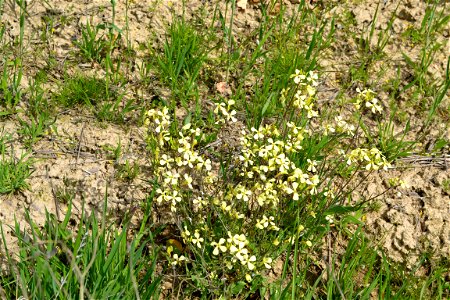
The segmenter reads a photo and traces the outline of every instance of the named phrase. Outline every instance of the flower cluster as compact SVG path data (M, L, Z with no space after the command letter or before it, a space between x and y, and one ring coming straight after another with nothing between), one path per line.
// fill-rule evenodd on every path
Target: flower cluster
M313 109L315 98L316 92L316 88L318 85L318 76L316 72L311 71L306 74L299 70L295 70L295 74L290 75L296 85L297 84L296 90L294 95L293 104L294 108L301 110L305 110L308 118L318 117L318 112ZM281 101L285 103L286 95L289 90L287 89L282 91L281 97Z
M266 215L263 215L261 219L257 220L256 227L257 228L263 230L267 229L270 230L277 231L280 229L274 222L274 217L272 216L271 215L268 219Z
M236 112L232 107L234 106L235 102L234 100L228 100L227 102L223 102L217 103L214 112L218 118L218 119L215 124L224 124L231 121L233 123L237 121L236 117Z
M248 247L249 243L247 237L243 234L233 234L228 230L226 238L220 238L216 241L212 240L208 242L212 249L213 256L217 256L221 255L224 262L229 270L233 270L237 265L237 264L245 268L245 276L248 281L250 281L251 277L248 273L256 270L257 266L268 269L271 268L270 264L273 260L269 257L262 258L262 261L257 261L256 256L252 254ZM193 234L185 226L182 232L183 241L186 243L190 243L200 249L204 248L205 240L200 234L197 228ZM174 255L172 258L172 265L175 265L187 260L184 256Z
M182 236L184 243L192 245L191 249L198 249L202 251L211 247L213 257L224 253L228 268L233 269L237 264L244 268L243 275L248 281L252 278L248 272L253 272L270 267L271 258L267 257L258 262L256 254L252 254L248 247L249 242L243 233L231 235L228 231L227 237L217 237L211 233L205 223L201 213L216 205L224 214L237 219L244 219L244 214L237 209L236 201L244 203L249 201L253 193L244 185L239 185L225 193L221 191L222 186L217 185L219 178L218 174L213 173L211 160L202 155L197 146L203 135L199 128L193 128L190 123L186 124L175 134L170 132L172 122L167 107L160 110L150 110L147 114L146 124L149 125L149 139L156 141L154 150L155 174L157 178L158 185L155 191L155 199L158 204L168 204L171 212L179 214L180 207L190 210L191 216L185 216L182 220L186 225L182 231ZM235 122L235 112L232 108L234 101L230 101L218 104L215 111L219 123L230 122ZM175 267L186 261L186 257L178 253L173 253L173 247L169 246L167 251L170 258L170 264ZM271 230L278 230L273 217L264 217L258 221L263 227L267 227ZM216 197L206 196L214 194L218 195ZM198 218L194 221L196 212ZM188 231L188 226L193 229Z
M290 156L302 150L301 144L305 137L310 134L309 130L295 125L289 121L286 125L286 131L283 136L274 125L267 125L258 129L253 128L241 137L241 155L238 157L242 167L239 175L248 180L249 185L246 190L251 191L250 206L254 203L260 206L277 206L281 199L291 199L295 201L299 200L301 194L309 191L310 195L318 192L317 188L320 181L319 177L316 173L317 161L308 160L307 170L304 170L296 165L290 158Z
M221 254L229 256L225 260L225 264L229 270L232 270L236 262L238 262L245 267L247 271L254 271L256 267L255 264L261 265L267 269L271 268L272 259L269 257L264 257L259 263L255 255L251 255L249 250L247 246L249 242L244 234L234 234L233 236L231 232L227 232L228 239L220 238L218 242L211 242L211 244L214 248L213 255L217 256ZM248 273L246 273L245 277L247 281L251 281L251 275Z
M336 116L335 119L336 126L337 130L336 131L340 133L345 133L352 136L354 135L355 127L353 124L351 124L344 120L342 116Z
M332 124L324 122L321 127L322 134L326 136L327 136L331 135L335 133L346 134L350 136L354 136L355 134L356 127L352 124L347 121L340 115L339 116L335 116L334 120L334 124Z
M155 159L156 168L155 173L158 184L155 197L157 204L167 204L173 213L178 215L182 206L182 213L190 210L191 216L186 216L181 220L185 224L182 234L183 241L202 252L210 248L212 256L221 256L230 270L239 266L239 272L247 280L251 280L252 276L270 267L272 260L270 256L263 255L258 260L258 251L253 250L257 241L248 240L245 227L261 230L261 234L265 235L265 231L277 233L280 229L277 217L262 207L276 208L280 201L298 201L305 195L317 194L320 181L317 171L318 162L310 159L305 162L304 170L291 160L290 156L302 150L302 141L310 134L309 130L289 121L281 133L275 125L269 125L241 132L241 153L232 159L242 167L238 173L237 184L220 182L220 176L214 172L211 160L203 156L197 146L203 135L199 128L193 128L190 123L186 124L175 134L170 133L171 123L168 108L161 111L152 110L148 112L147 124L152 124L148 136L156 140ZM203 215L206 211L214 212L229 220L244 220L245 225L241 232L233 234L228 230L226 236L216 235L205 223ZM234 121L233 101L218 104L215 112L219 123ZM168 253L173 267L188 259L180 254ZM268 244L279 244L276 233Z
M295 121L285 119L279 124L270 124L241 131L236 151L228 153L227 160L219 165L199 147L204 141L202 131L188 123L179 128L172 124L168 109L150 110L147 114L148 136L154 147L155 200L158 205L166 205L179 229L184 243L190 253L173 253L174 248L168 248L169 262L174 268L190 259L189 268L196 264L193 257L208 255L208 259L199 259L206 278L233 278L248 281L270 268L274 255L274 246L298 243L299 239L305 247L312 247L315 236L302 220L295 224L286 224L286 214L294 218L287 207L302 207L305 218L314 218L320 213L314 203L316 196L331 202L335 200L332 186L325 172L328 161L322 153L311 153L306 145L310 145L325 135L332 135L328 139L344 134L355 136L355 127L338 115L333 124L326 125L322 131L315 132L311 119L319 114L314 108L318 75L313 72L304 73L297 70L292 76L295 90L286 89L282 91L281 100L286 102L290 94L290 103L295 109ZM386 169L389 165L382 153L377 149L358 148L344 155L348 165L364 165L367 170ZM233 99L217 103L214 111L217 125L237 122ZM379 111L371 90L360 92L358 106L364 101L366 107ZM327 223L334 223L333 215L324 216ZM335 160L345 165L340 156ZM220 267L224 262L227 268ZM296 226L291 233L292 226Z
M212 168L211 159L205 159L195 148L198 142L197 139L201 137L201 133L199 129L192 129L190 123L183 126L176 137L175 144L176 151L174 157L166 153L162 154L159 160L159 165L155 173L161 178L160 182L160 186L156 191L157 196L155 200L159 203L169 203L172 211L177 212L177 204L182 201L183 190L186 189L192 190L194 182L193 174L202 175L202 179L206 182L212 182L214 177L211 172ZM200 196L195 199L201 205L205 203ZM155 153L161 152L160 148ZM171 124L167 121L167 126ZM159 135L158 140L161 141Z
M347 164L350 165L355 162L365 164L365 170L377 170L381 168L387 170L390 165L381 152L381 151L376 148L369 149L363 148L358 148L353 150L348 154L346 156L347 160Z
M170 135L169 131L170 121L169 111L167 107L165 107L161 110L150 109L147 113L147 117L144 124L148 127L152 122L154 125L153 130L153 134L156 138L158 142L161 147L170 140Z
M376 97L375 98L376 94L373 90L369 89L362 90L362 92L358 87L356 90L358 94L355 100L354 104L357 109L360 109L361 105L364 101L365 107L369 109L374 113L382 113L382 107L379 102L379 101Z
M189 260L183 255L181 255L177 253L174 253L174 251L173 246L168 246L167 249L167 253L171 259L170 265L173 267L177 267L175 266L180 265L184 262L186 262Z

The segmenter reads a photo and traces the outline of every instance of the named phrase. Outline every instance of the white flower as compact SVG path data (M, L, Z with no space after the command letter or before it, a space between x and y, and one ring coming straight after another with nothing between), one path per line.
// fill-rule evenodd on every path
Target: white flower
M225 242L226 242L224 238L221 238L218 243L216 242L212 242L211 245L212 246L214 247L213 254L214 255L218 255L220 253L219 250L223 252L225 252L227 251L227 247L225 246Z
M330 223L330 224L334 222L334 219L332 215L329 215L325 216L326 221Z
M183 255L179 256L178 254L174 254L173 257L173 261L171 263L172 266L176 266L177 265L182 263L180 262L187 261L187 258L184 256Z
M370 101L367 101L366 103L366 107L370 109L371 109L372 113L382 113L382 109L381 105L378 104L378 99L374 98Z
M167 155L168 154L163 154L160 161L160 165L164 166L165 165L170 166L169 164L172 162L174 162L174 159Z
M289 77L294 78L294 82L297 84L298 84L306 79L306 76L303 74L302 74L300 70L296 69L295 72L295 74L293 74Z
M194 236L191 241L191 242L199 248L201 248L202 245L201 244L202 242L203 244L204 240L201 236L200 238L200 234L198 230L196 230L194 234Z
M256 261L256 257L254 255L252 256L246 261L248 269L251 270L253 270L255 267L256 266L252 263Z
M271 269L271 265L270 265L272 262L272 258L268 257L269 258L264 257L263 259L263 263L264 265L267 269Z
M193 189L192 183L193 181L192 177L185 173L183 176L185 180L185 182L191 190L192 189Z
M313 173L317 172L316 165L317 167L317 162L315 161L313 161L309 159L307 159L308 164L308 168L306 169L310 172L314 172Z

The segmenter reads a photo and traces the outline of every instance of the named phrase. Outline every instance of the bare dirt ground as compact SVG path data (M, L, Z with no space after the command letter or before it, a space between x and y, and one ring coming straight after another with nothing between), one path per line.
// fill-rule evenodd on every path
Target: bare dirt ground
M35 159L33 175L27 180L31 189L16 194L0 196L0 222L6 231L8 243L13 247L14 243L9 226L13 226L15 220L25 224L25 209L29 209L33 219L39 226L44 224L46 210L63 218L66 206L57 199L57 194L65 191L74 193L75 216L81 214L83 200L88 210L101 209L106 194L110 210L118 214L133 207L138 208L140 202L146 198L151 188L145 168L148 163L145 158L145 128L130 124L126 126L103 125L75 110L59 113L55 123L56 132L52 131L34 145L30 156ZM369 177L367 192L372 195L382 194L377 200L380 208L366 215L366 228L382 246L393 260L413 265L423 251L430 251L437 257L450 257L450 199L448 185L450 179L449 158L446 162L435 166L428 164L417 167L395 168L387 172L381 172ZM25 32L26 54L24 85L44 66L50 55L55 58L62 71L66 62L71 60L75 47L72 41L80 38L81 27L89 20L94 24L112 20L110 1L66 1L57 0L49 2L29 1ZM128 23L129 29L127 33L134 49L145 47L158 47L165 38L166 29L173 16L183 13L181 1L130 1L127 19L125 1L118 1L116 9L116 22L119 29ZM385 69L379 80L380 84L392 78L399 67L403 78L407 80L410 69L402 60L402 52L413 58L418 58L420 49L405 42L400 35L410 26L420 26L426 5L423 1L381 1L375 35L384 28L398 4L397 17L393 24L392 37L385 50L388 54L387 60L373 74ZM356 54L357 46L353 40L345 39L339 30L341 21L337 18L336 43L330 52L324 53L321 62L323 76L320 88L324 99L332 99ZM331 5L335 7L327 14L342 15L348 11L355 19L355 33L367 30L377 7L375 3L362 1L346 2L312 1L312 5ZM237 36L245 34L257 28L260 15L257 1L239 1L242 5L235 17L233 30ZM201 16L211 19L217 4L212 1L187 1L185 14L188 18ZM15 117L0 120L0 131L2 135L11 134L15 142L14 149L17 157L23 147L17 133L19 123ZM7 32L10 37L19 35L18 8L6 5L2 22L7 24ZM437 78L443 78L450 48L449 43L438 53L428 72ZM449 116L441 113L441 125L436 125L427 138L431 142L443 136L450 141ZM118 166L123 166L126 162L139 164L142 170L138 177L130 181L119 178ZM408 102L404 98L400 104L414 128L420 127L423 117L414 107L408 107ZM408 187L383 194L390 177L398 177L405 180ZM44 43L40 37L48 28L44 20L46 16L57 16L50 39ZM98 76L103 76L100 70L81 64L72 64L68 71L74 73L88 69ZM150 100L154 90L139 90L129 96ZM112 149L116 148L120 141L124 150L119 159L111 158ZM389 95L381 90L379 97L387 108ZM296 8L298 1L285 1L289 12ZM147 53L137 51L136 66ZM444 44L449 37L449 27L440 38ZM56 80L63 77L62 72L55 71L51 76ZM226 9L225 1L220 1L218 6L222 11ZM50 82L48 88L50 92L59 88ZM443 107L449 107L448 96L443 103ZM208 100L209 95L205 94L203 100ZM414 140L414 130L409 137ZM273 13L278 13L275 5ZM135 75L130 74L131 81Z
M416 264L423 253L430 253L437 258L444 258L450 255L449 229L450 215L450 195L448 190L443 191L444 181L449 179L449 173L446 169L427 166L410 167L390 171L386 174L377 174L369 178L367 193L373 195L384 194L377 199L379 208L366 216L366 228L379 242L391 259L397 262L405 262L409 268ZM405 188L400 188L384 193L389 186L387 177L400 177L408 184Z

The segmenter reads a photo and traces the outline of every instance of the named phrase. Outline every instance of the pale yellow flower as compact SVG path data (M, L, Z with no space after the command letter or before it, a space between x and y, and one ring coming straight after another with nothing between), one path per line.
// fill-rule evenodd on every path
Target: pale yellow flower
M211 245L212 246L214 247L213 254L217 256L220 253L219 250L223 252L225 252L227 251L227 247L225 245L226 240L223 238L221 238L218 243L216 242L212 242Z

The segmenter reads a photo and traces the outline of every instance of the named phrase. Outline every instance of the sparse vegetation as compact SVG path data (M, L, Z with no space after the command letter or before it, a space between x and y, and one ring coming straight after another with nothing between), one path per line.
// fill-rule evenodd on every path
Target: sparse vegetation
M106 85L105 80L94 78L96 77L89 77L81 75L75 75L77 76L69 77L63 81L59 92L54 97L55 101L66 107L73 107L77 105L85 105L89 107L93 107L100 104L102 101L107 100L108 93L106 90Z
M0 140L0 194L13 193L28 188L28 183L27 185L26 179L31 175L32 171L31 167L32 161L26 153L20 154L19 158L15 157L16 153L14 153L12 149L8 147L11 151L7 151L7 144L6 146L7 139L2 137Z

